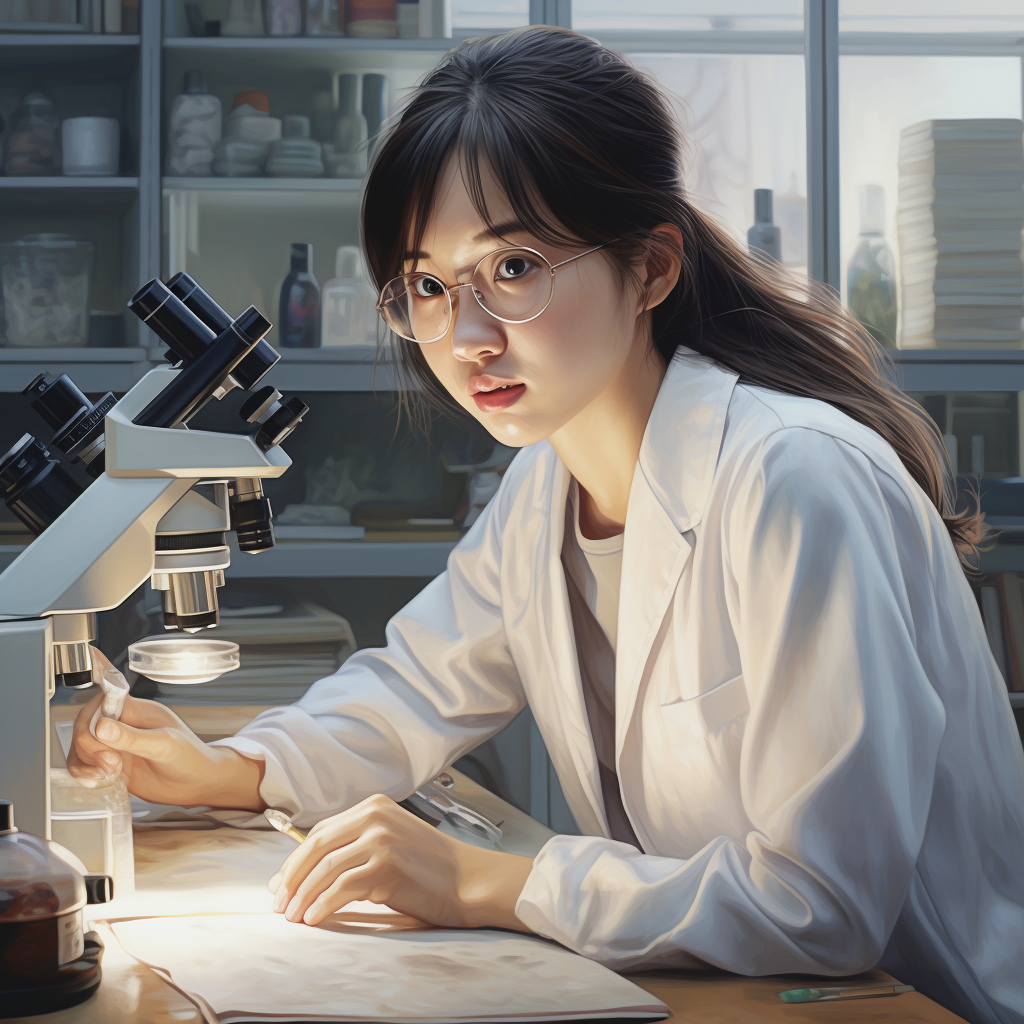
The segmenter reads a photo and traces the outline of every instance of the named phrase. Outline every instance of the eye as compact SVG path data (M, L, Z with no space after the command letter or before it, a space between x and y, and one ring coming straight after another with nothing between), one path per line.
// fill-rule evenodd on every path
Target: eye
M423 298L431 298L436 297L444 292L444 288L441 282L430 276L425 275L414 279L412 285L412 289L415 296Z
M501 259L496 269L497 280L515 280L524 276L536 267L536 263L524 254L514 254Z

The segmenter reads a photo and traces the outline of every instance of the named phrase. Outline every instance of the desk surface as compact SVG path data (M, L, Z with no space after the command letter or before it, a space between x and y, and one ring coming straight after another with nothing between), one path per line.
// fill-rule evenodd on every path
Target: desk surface
M670 1021L684 1024L748 1024L776 1020L797 1023L858 1024L862 1022L898 1022L904 1024L962 1024L962 1019L917 992L859 1000L789 1005L777 998L781 990L827 984L892 984L895 980L881 971L873 971L848 979L826 979L795 975L758 978L715 972L660 972L627 975L632 981L666 1003L672 1011ZM22 1024L202 1024L204 1018L193 1003L153 972L127 955L102 919L105 907L89 907L96 928L104 942L103 981L97 993L80 1006L52 1014L14 1019ZM456 794L495 821L501 815L513 852L526 853L539 848L552 833L548 829L456 772ZM140 891L157 888L170 836L166 828L136 831L136 861ZM224 710L217 708L208 721L188 722L213 738L233 730L224 728ZM184 831L176 848L180 856L192 842ZM251 718L253 709L228 709L236 716ZM233 829L227 832L241 839L244 835ZM147 882L147 868L154 874Z

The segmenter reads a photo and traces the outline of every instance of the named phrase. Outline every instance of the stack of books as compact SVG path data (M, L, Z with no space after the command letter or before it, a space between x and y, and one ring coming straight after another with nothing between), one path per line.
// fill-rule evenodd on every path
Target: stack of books
M900 257L901 313L899 348L1021 348L1024 280L1021 257L1024 208L1024 148L1022 142L1023 121L1012 119L928 120L902 129L900 139L897 231Z
M300 698L314 682L332 674L356 649L356 641L348 620L312 602L286 600L285 604L261 606L226 607L221 603L221 624L208 634L213 639L234 641L240 645L240 668L206 683L189 686L157 684L158 697L163 703L246 704L272 705L292 703Z
M1021 580L1015 572L987 573L983 578L972 586L979 606L991 649L1009 691L1016 693L1024 692L1024 594L1021 587Z

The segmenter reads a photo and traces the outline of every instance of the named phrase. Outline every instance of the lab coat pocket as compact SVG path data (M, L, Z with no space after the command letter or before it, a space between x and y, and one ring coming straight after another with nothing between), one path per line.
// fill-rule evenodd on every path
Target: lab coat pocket
M749 704L743 676L738 675L705 692L689 698L683 698L661 706L661 713L667 724L676 723L682 726L685 721L698 721L706 734L714 734L749 711Z

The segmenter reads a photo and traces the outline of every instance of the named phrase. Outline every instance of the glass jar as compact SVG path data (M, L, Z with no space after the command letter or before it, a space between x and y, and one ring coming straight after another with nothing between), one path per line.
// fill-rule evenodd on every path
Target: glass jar
M0 342L16 347L69 347L86 345L88 338L90 289L94 249L92 242L74 240L68 235L41 233L28 235L19 241L0 244L0 298L2 302L3 328L0 332Z
M4 146L4 173L8 176L40 176L57 175L61 173L61 164L59 143L60 119L55 104L42 92L29 92L23 99L12 115Z
M135 888L130 799L124 781L120 776L112 781L87 788L63 768L50 768L51 826L53 841L68 849L80 859L90 873L110 875L113 879L115 898L133 893Z

